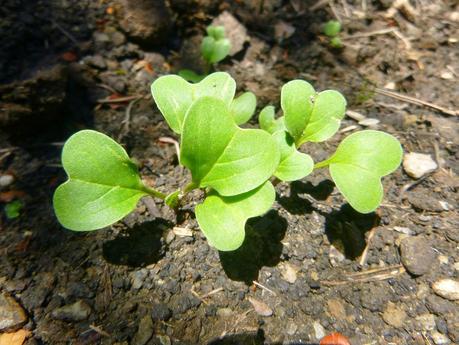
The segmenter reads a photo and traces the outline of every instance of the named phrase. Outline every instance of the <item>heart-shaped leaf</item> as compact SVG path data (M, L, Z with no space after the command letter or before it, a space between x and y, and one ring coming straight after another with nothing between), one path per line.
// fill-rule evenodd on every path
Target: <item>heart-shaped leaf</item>
M338 92L333 90L328 90L316 93L313 87L305 81L301 80L293 80L283 86L281 92L281 104L284 114L286 127L295 140L297 147L306 141L317 142L323 141L334 135L339 128L340 122L345 115L346 101L342 95Z
M274 133L273 136L279 146L281 156L279 164L274 174L278 178L283 181L292 181L302 179L311 173L313 169L314 163L311 157L304 153L297 151L294 140L288 132L282 130Z
M104 134L91 130L83 130L71 136L65 144L62 153L62 163L69 179L55 190L53 202L56 215L60 223L66 228L77 231L89 231L105 227L121 219L134 209L139 199L146 194L145 187L141 181L136 165L131 161L123 148L113 140Z
M169 75L163 76L154 81L151 87L153 97L159 109L163 115L171 129L178 134L182 133L182 128L185 115L194 100L204 96L209 96L220 99L229 106L234 97L236 88L236 84L233 78L227 72L216 72L209 75L198 83L194 84L189 83L184 79L176 75Z
M184 79L189 82L196 83L197 83L204 79L206 75L202 75L197 73L192 70L188 69L183 69L178 71L178 75Z
M237 125L243 124L250 120L255 111L256 107L256 96L251 92L246 92L241 95L233 100L230 107L230 111L234 118Z
M283 116L277 119L275 119L275 108L272 106L265 106L261 111L259 115L259 122L260 128L272 134L277 131L286 129Z
M217 249L221 251L230 251L238 249L243 243L245 236L245 224L248 218L259 216L268 211L272 205L275 199L275 192L274 188L270 182L265 182L262 186L246 193L229 197L223 197L214 192L209 194L202 204L196 206L195 211L197 220L201 228L209 243Z
M206 36L208 37L204 37L201 46L201 52L205 60L211 64L216 63L224 59L229 53L231 49L231 44L229 40L225 38L216 39L210 36Z
M181 163L191 170L194 184L200 187L210 187L218 191L219 195L228 196L235 195L247 192L259 186L271 177L278 164L280 156L279 150L275 141L267 132L257 129L241 129L235 123L225 103L219 99L208 97L202 97L193 103L188 112L184 122L181 146Z
M400 143L395 137L383 132L371 130L366 130L351 134L340 143L335 153L325 162L329 164L330 173L337 187L352 207L362 213L368 213L373 211L380 205L383 195L383 188L381 182L381 178L389 174L397 169L401 162L403 152Z

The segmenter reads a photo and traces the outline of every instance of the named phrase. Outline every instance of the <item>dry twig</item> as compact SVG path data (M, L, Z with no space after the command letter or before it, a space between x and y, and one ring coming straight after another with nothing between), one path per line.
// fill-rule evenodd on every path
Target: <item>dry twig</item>
M404 266L400 265L391 266L382 268L371 269L361 272L350 274L343 280L333 281L322 281L321 284L328 286L336 286L348 284L353 283L363 283L367 282L384 280L392 278L405 272Z
M276 293L270 289L254 280L252 283L261 288L264 290L265 290L269 292L275 296L276 296Z

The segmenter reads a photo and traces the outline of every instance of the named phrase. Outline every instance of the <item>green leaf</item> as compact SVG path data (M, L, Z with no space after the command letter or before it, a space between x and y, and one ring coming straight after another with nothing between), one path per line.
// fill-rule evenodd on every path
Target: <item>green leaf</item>
M210 25L212 26L208 26L206 30L208 35L212 37L216 40L221 39L225 37L225 28L222 26L214 26Z
M66 228L77 231L89 231L105 227L121 219L133 210L141 197L147 194L144 186L140 179L137 167L129 158L124 149L112 139L101 133L91 130L83 130L71 136L64 145L62 156L62 163L69 179L55 190L53 202L56 215L60 223Z
M296 145L299 146L305 142L309 141L314 142L320 142L326 140L335 134L339 128L341 120L345 116L346 101L342 94L334 90L326 90L316 94L311 85L305 81L299 80L294 80L284 85L281 92L281 105L284 112L286 127L295 140Z
M231 45L229 40L225 38L216 39L210 36L206 36L208 37L204 37L201 46L201 52L203 56L206 61L211 64L216 63L224 59L229 53L231 49Z
M209 97L203 97L194 102L188 112L184 122L181 146L181 163L191 170L194 183L201 188L210 187L216 190L220 195L227 196L235 195L247 192L259 186L272 176L279 162L280 154L275 141L267 132L257 129L241 129L235 123L226 104L221 100Z
M236 84L234 80L228 73L222 72L216 72L209 75L197 84L192 84L177 75L171 75L163 76L154 81L151 87L153 97L158 107L168 124L175 133L180 134L182 130L183 122L187 111L195 99L205 96L210 96L220 99L229 106L234 97L236 88Z
M254 190L250 191L246 193L229 197L223 197L214 192L210 193L203 203L196 206L195 211L198 223L209 243L217 249L221 251L230 251L238 249L244 241L245 235L245 225L248 218L259 216L267 212L271 207L275 199L275 192L274 188L270 182L266 182Z
M341 30L341 24L339 21L333 20L331 20L326 23L325 24L323 30L324 34L329 37L334 37L339 34L339 33Z
M16 218L20 216L20 211L21 211L23 207L23 203L19 200L15 200L11 202L6 204L4 209L6 217L9 219L13 219Z
M178 75L187 81L194 83L197 83L204 79L206 75L201 75L191 70L187 69L183 69L178 71Z
M343 47L342 40L338 37L333 37L330 41L330 45L332 48L336 48L338 49Z
M167 206L174 209L178 207L180 200L180 190L176 190L178 191L173 192L166 196L165 200L164 201Z
M241 95L233 100L230 107L230 111L233 116L235 120L237 125L243 124L250 120L254 113L256 108L256 96L251 92L246 92Z
M368 213L373 211L380 205L383 195L383 188L381 182L381 178L391 173L397 169L401 162L403 152L400 143L395 137L383 132L371 130L366 130L351 134L341 142L333 156L326 161L329 165L330 173L337 187L352 207L362 213Z
M260 128L272 134L277 131L286 129L284 120L284 116L277 119L275 119L275 108L272 106L265 106L261 111L259 115L259 122Z
M274 133L273 136L279 146L281 155L280 162L274 174L278 178L283 181L292 181L302 179L311 173L313 169L314 163L311 157L304 153L297 151L294 140L287 131L282 130Z

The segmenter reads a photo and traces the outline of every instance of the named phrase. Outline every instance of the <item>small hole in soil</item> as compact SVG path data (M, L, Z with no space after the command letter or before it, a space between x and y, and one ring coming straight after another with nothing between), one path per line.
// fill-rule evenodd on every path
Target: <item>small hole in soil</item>
M247 223L245 241L239 249L231 252L219 252L221 263L224 270L228 277L233 280L242 281L250 285L253 280L257 280L259 271L262 267L267 266L273 267L279 263L282 252L282 245L281 240L284 238L287 227L287 221L274 210L270 210L266 215L252 219Z
M124 236L120 236L103 244L103 256L110 263L118 265L125 265L135 267L140 267L149 265L156 262L164 256L163 232L172 225L164 219L155 219L154 221L146 222L135 226L127 231Z
M349 259L353 260L361 255L366 246L365 233L379 224L380 218L376 213L362 214L354 210L349 204L346 204L341 207L339 211L335 211L329 214L323 214L326 218L325 229L326 234L331 244L332 244Z

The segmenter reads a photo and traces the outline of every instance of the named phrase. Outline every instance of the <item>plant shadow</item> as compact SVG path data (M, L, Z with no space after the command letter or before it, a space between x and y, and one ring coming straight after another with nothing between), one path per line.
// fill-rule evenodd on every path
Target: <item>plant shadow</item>
M289 213L297 215L308 213L311 213L314 209L310 201L301 196L301 194L307 194L318 200L326 200L334 190L334 183L329 180L322 180L319 184L315 185L310 182L295 181L290 184L290 196L277 198L279 202Z
M380 221L380 217L376 213L362 214L356 211L348 204L344 204L339 210L326 214L323 213L326 219L325 224L325 232L328 238L329 242L349 259L353 260L361 256L366 246L365 233L378 225Z
M169 222L161 218L157 218L152 221L145 222L130 229L111 241L104 243L103 248L103 255L107 262L117 265L124 265L134 267L142 267L155 263L164 256L165 248L163 237L164 231L173 225Z
M274 210L272 210L261 217L254 218L248 221L246 228L246 237L241 247L235 251L227 252L219 252L220 260L223 268L228 277L233 280L244 282L251 285L253 280L257 280L259 271L262 267L267 266L271 267L277 265L280 261L283 246L281 240L284 238L287 227L287 221Z
M239 333L226 335L225 337L215 339L207 343L207 345L260 345L267 344L266 341L264 332L261 328L257 332ZM279 345L283 344L294 345L319 345L318 343L300 342L284 343L276 342L274 343L270 343L270 345Z

